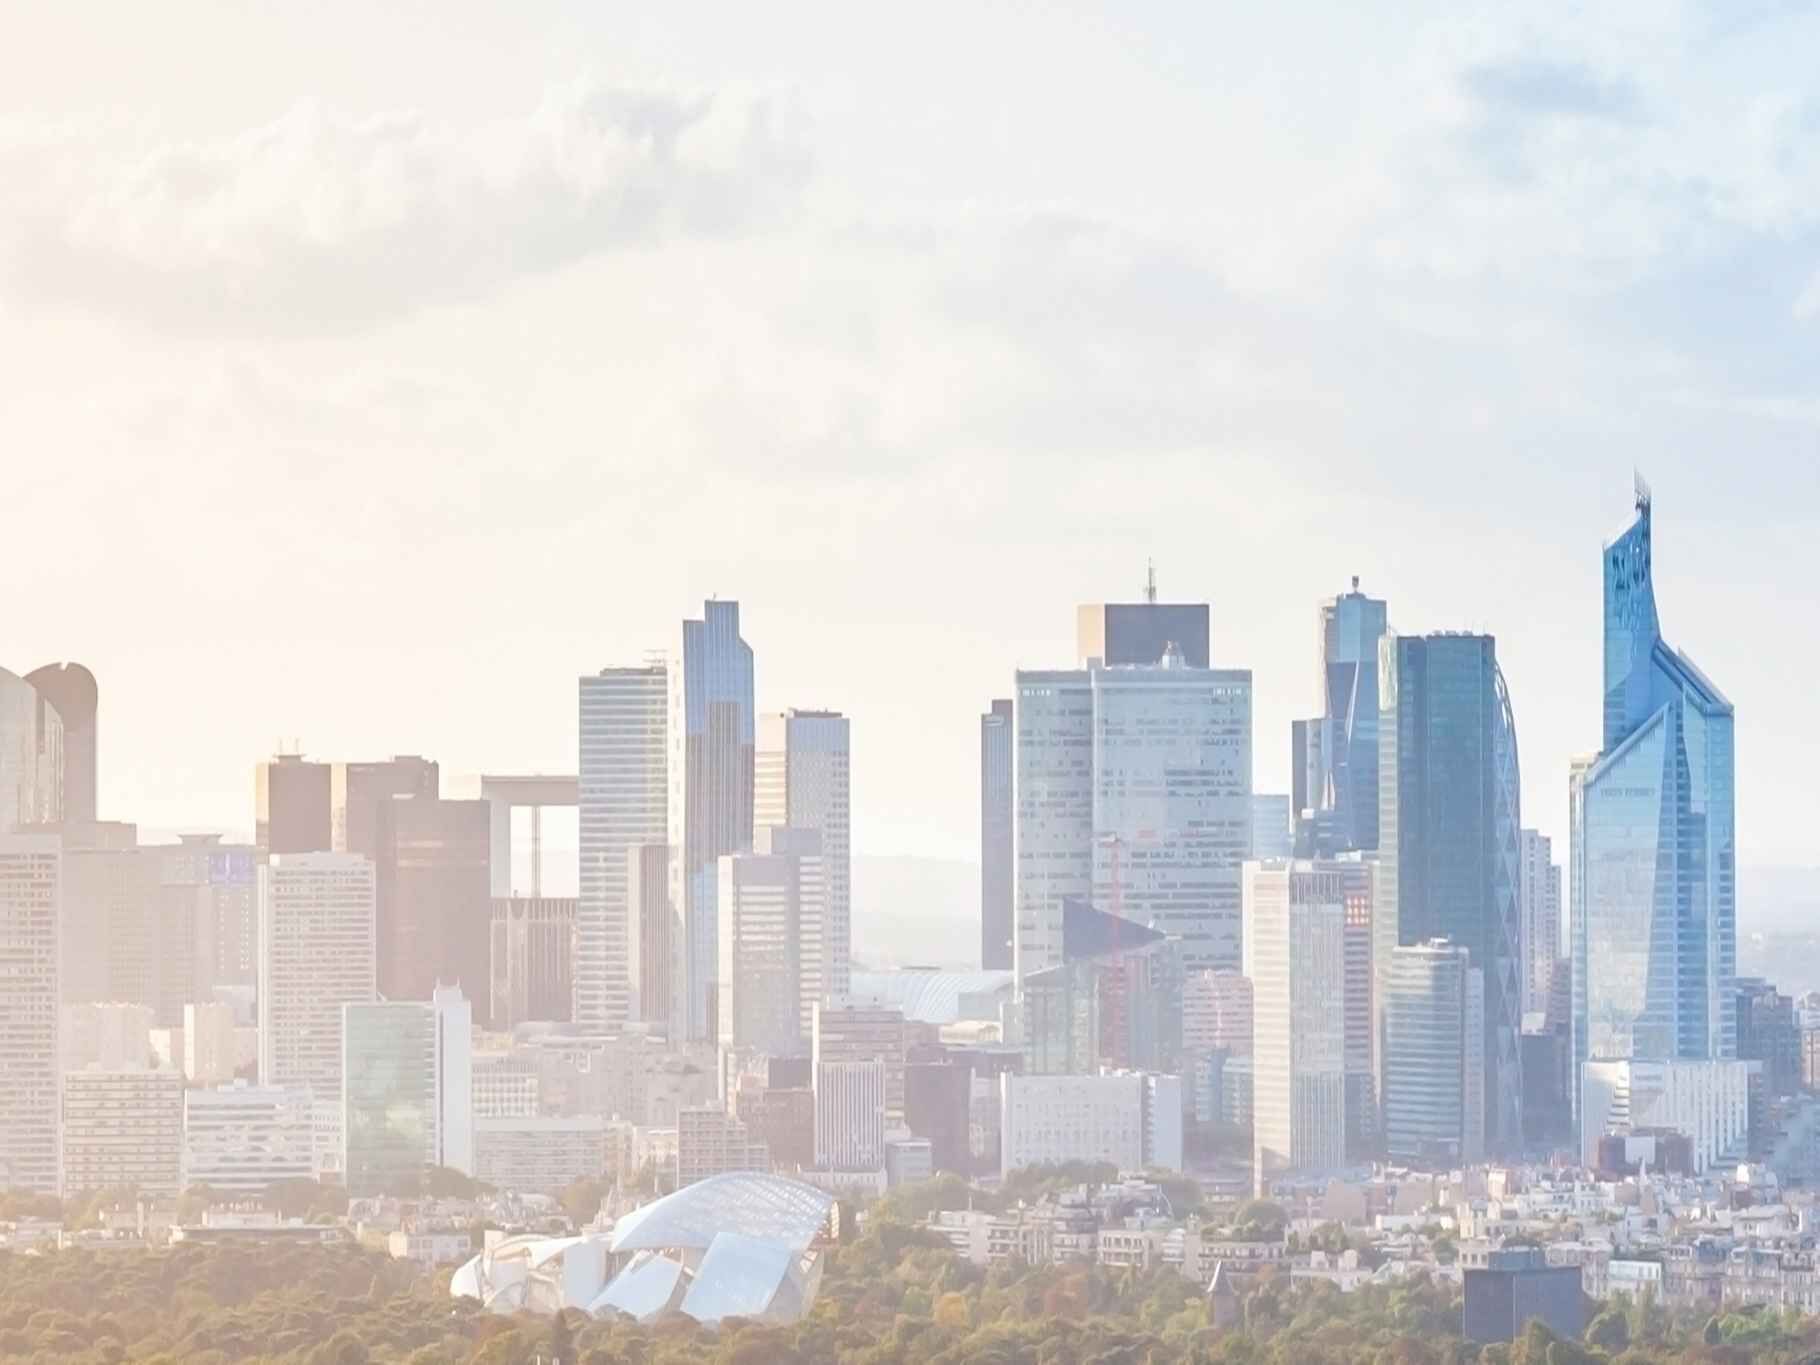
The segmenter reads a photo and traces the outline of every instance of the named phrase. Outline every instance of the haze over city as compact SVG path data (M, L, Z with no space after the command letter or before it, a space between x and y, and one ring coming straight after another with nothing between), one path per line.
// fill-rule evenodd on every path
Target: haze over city
M308 6L68 2L11 14L0 53L0 398L9 574L0 661L0 1360L213 1365L1110 1365L1811 1365L1820 1360L1820 945L1814 552L1820 523L1820 0L1220 5L1169 1L897 5L329 0Z

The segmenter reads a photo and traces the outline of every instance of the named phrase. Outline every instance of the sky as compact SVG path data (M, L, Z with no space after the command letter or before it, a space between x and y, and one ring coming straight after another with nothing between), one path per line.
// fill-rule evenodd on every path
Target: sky
M0 433L8 493L5 667L81 659L101 682L101 814L157 829L250 828L253 764L286 740L321 758L428 753L449 772L574 769L578 675L643 659L710 595L739 599L762 707L837 707L853 717L855 851L872 855L977 856L977 714L1025 668L1071 664L1076 602L1136 597L1152 559L1164 597L1212 602L1215 664L1255 670L1255 785L1287 790L1289 722L1316 709L1316 605L1358 575L1401 631L1491 631L1514 696L1527 823L1564 836L1568 761L1600 737L1599 545L1629 519L1634 468L1653 484L1661 624L1738 705L1738 834L1744 863L1813 864L1820 449L1820 8L1789 3L1285 5L484 3L71 3L14 13L0 61Z

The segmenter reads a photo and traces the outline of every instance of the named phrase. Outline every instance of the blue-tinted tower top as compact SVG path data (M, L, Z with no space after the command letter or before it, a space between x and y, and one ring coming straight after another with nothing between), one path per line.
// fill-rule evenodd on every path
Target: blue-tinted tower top
M1734 1056L1735 1030L1728 1004L1736 951L1734 717L1732 705L1691 660L1662 641L1653 586L1652 506L1648 487L1638 479L1634 522L1604 548L1604 747L1576 778L1570 803L1576 1062L1594 1058L1701 1059Z

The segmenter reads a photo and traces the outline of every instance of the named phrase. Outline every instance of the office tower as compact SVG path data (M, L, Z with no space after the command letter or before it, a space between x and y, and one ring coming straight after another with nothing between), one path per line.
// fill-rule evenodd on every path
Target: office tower
M64 821L64 725L59 713L31 683L0 668L0 834L35 825L55 824Z
M580 680L579 875L574 962L574 1022L597 1033L615 1027L627 1017L627 851L640 845L665 844L669 802L666 733L669 702L666 666L607 669Z
M1731 1008L1736 1030L1736 1054L1739 1060L1760 1062L1765 1097L1778 1098L1794 1094L1800 1086L1801 1040L1793 999L1762 978L1737 978L1733 982Z
M1373 914L1376 895L1377 860L1351 853L1341 855L1334 863L1340 870L1344 912L1343 944L1345 989L1344 1056L1346 1149L1350 1162L1377 1152L1380 1129L1376 1059L1376 982Z
M1184 970L1237 966L1240 955L1240 866L1250 854L1252 833L1251 675L1249 671L1194 669L1173 652L1155 666L1018 673L1015 811L1017 851L1015 961L1019 978L1061 964L1063 905L1073 898L1180 939Z
M264 1087L240 1081L213 1088L192 1088L183 1094L184 1185L205 1187L227 1197L259 1197L281 1182L310 1179L314 1175L312 1102L307 1087Z
M753 1141L764 1143L773 1170L786 1173L815 1165L815 1096L809 1076L801 1087L778 1085L750 1075L741 1078L734 1096L734 1115L744 1124Z
M818 835L828 888L826 909L817 933L819 952L804 964L804 971L819 980L823 998L834 998L848 994L851 967L850 722L838 712L793 709L759 718L754 761L754 830L771 827L811 831Z
M1077 608L1077 659L1083 668L1093 660L1109 667L1155 665L1173 648L1188 666L1203 669L1210 667L1210 617L1207 603L1158 603L1154 567L1147 576L1143 602L1086 604Z
M669 879L674 849L662 843L634 845L626 850L628 1017L681 1039L682 1031L677 1013L682 998L680 946L682 935L679 915L670 894Z
M1381 643L1380 806L1379 874L1375 956L1380 972L1388 968L1390 949L1444 938L1466 951L1484 976L1486 1145L1499 1148L1520 1142L1522 970L1518 894L1519 791L1514 721L1491 636L1443 634L1420 637L1386 636Z
M331 797L331 764L306 761L300 754L282 753L258 764L255 771L255 844L261 855L332 851L333 845Z
M1181 945L1158 930L1089 907L1084 901L1071 899L1064 906L1061 963L1021 978L1015 1006L1025 1074L1091 1073L1106 1068L1137 1070L1174 1069L1180 1065L1183 1004Z
M0 1187L50 1194L58 1193L61 1054L58 974L61 871L61 848L55 835L0 835L0 999L6 1006L0 1013Z
M458 985L481 1008L483 1021L490 992L491 884L490 872L491 826L489 803L481 800L449 800L417 796L388 798L374 808L373 832L376 849L376 942L378 991L386 999L428 1000L437 985Z
M1350 591L1320 604L1320 716L1292 726L1292 804L1297 818L1307 816L1321 831L1314 851L1323 857L1349 850L1371 851L1379 847L1379 722L1379 644L1387 629L1387 603L1361 594L1356 576Z
M183 1015L183 1075L191 1086L206 1086L227 1083L236 1077L238 1047L237 1030L232 1006L220 1001L185 1004Z
M349 1195L417 1194L427 1168L447 1167L472 1175L474 1162L471 1005L457 987L436 988L432 1000L349 1003L343 1006L342 1170Z
M54 710L62 726L62 821L84 823L97 821L98 767L98 689L94 675L79 663L60 663L39 667L24 678Z
M932 1171L970 1176L975 1173L971 1153L971 1105L974 1071L969 1063L962 1061L931 1063L914 1063L907 1065L905 1083L905 1123L910 1133L929 1142Z
M1253 990L1251 980L1236 969L1201 970L1188 974L1183 986L1182 1045L1185 1052L1198 1054L1221 1049L1233 1056L1250 1056L1253 1039Z
M198 995L206 985L252 987L257 980L257 849L252 845L224 844L218 834L186 834L175 844L145 850L159 860L159 881L172 894L192 901L199 956L194 970Z
M669 839L676 849L678 904L682 924L683 1036L692 1041L711 1041L718 1036L715 983L719 960L717 899L719 857L751 848L754 829L755 730L753 653L740 634L737 602L706 601L702 619L683 621L679 647L670 667L670 749L674 769L670 779Z
M65 946L62 978L65 1001L112 1001L138 1003L152 1007L158 1027L180 1026L183 1006L214 989L217 952L214 908L201 889L168 878L164 848L139 846L132 824L108 822L60 827L64 847L62 940Z
M678 1188L721 1174L748 1171L766 1172L771 1169L770 1156L763 1141L753 1136L741 1120L714 1105L684 1107L678 1114L675 1183Z
M1246 935L1245 973L1253 988L1254 1162L1258 1193L1268 1192L1272 1178L1285 1173L1315 1174L1337 1170L1345 1164L1346 965L1345 961L1346 873L1339 864L1325 862L1248 862L1243 870Z
M1287 859L1293 855L1294 834L1290 811L1291 797L1279 794L1253 794L1251 801L1252 816L1251 857L1260 860Z
M887 1076L884 1061L816 1061L814 1073L816 1164L823 1169L845 1171L878 1171L883 1169L886 1128L885 1103Z
M1536 830L1520 831L1519 888L1524 970L1523 982L1524 1014L1545 1012L1555 963L1560 956L1561 870L1552 857L1552 840Z
M1121 1171L1182 1170L1182 1088L1178 1076L1137 1073L1110 1073L1094 1076L1022 1076L1008 1073L1000 1076L1000 1168L1002 1177L1025 1167L1070 1162L1108 1162Z
M273 854L259 872L259 935L261 954L258 987L259 1075L262 1086L309 1086L320 1113L326 1105L339 1111L342 1089L342 1006L375 1000L375 880L373 863L358 854L320 852L299 854Z
M1013 966L1013 931L1015 912L1015 871L1013 837L1013 763L1016 733L1011 699L996 699L980 718L981 868L981 967L985 970L1010 970Z
M508 897L492 899L490 967L492 974L490 1020L494 1029L510 1029L527 1020L569 1021L573 1005L572 986L573 941L578 902L575 898L541 897Z
M1734 716L1732 705L1690 659L1662 639L1653 588L1652 511L1649 489L1638 479L1635 520L1604 549L1604 739L1600 756L1579 776L1571 805L1576 1064L1598 1059L1716 1059L1736 1056L1735 1024L1728 1006L1736 955Z
M906 1060L904 1016L900 1009L857 1001L837 1001L815 1005L812 1018L811 1061L818 1070L823 1063L878 1062L883 1068L882 1121L895 1128L903 1122L904 1071ZM820 1089L817 1081L818 1109L820 1102Z
M756 851L722 856L717 894L719 966L717 1011L721 1046L785 1055L799 1051L812 1023L814 1006L827 998L818 975L823 963L818 933L827 922L832 887L818 832L807 830L761 828Z
M1484 1089L1490 1079L1484 1066L1483 976L1466 948L1438 939L1394 948L1382 978L1384 1046L1383 1106L1386 1149L1391 1160L1443 1168L1484 1159Z
M62 1152L62 1195L67 1199L106 1190L132 1189L145 1196L175 1196L182 1187L184 1084L179 1072L140 1066L117 1069L88 1068L68 1072L63 1079Z
M330 778L330 814L332 851L356 853L380 863L381 833L380 812L396 798L436 799L440 794L440 764L411 754L385 760L332 763Z
M125 1002L83 1002L63 1005L61 1017L63 1055L61 1065L66 1072L94 1067L109 1071L148 1066L152 1055L151 1035L156 1015L149 1006Z

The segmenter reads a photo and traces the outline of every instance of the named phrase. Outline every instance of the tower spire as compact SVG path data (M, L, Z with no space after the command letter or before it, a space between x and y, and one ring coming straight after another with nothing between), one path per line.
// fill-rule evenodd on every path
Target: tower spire
M1157 589L1154 559L1147 559L1147 574L1145 592L1145 601L1153 606L1157 600Z

